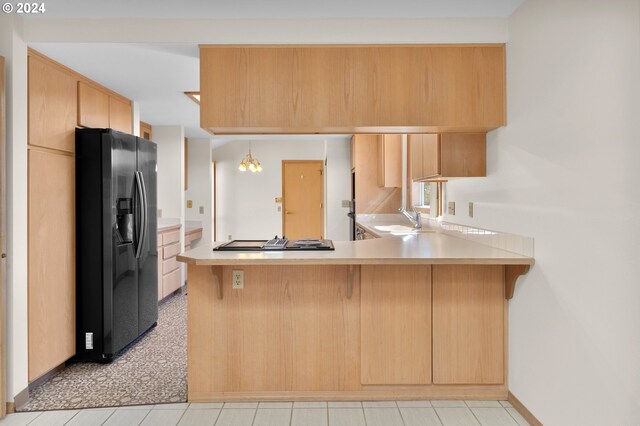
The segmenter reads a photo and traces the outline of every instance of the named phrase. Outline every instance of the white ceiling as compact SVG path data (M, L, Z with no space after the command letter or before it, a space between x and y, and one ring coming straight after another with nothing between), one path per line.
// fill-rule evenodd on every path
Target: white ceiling
M298 18L315 19L365 18L438 18L443 17L466 18L509 17L524 0L328 0L179 0L57 0L45 3L47 8L46 13L41 17L50 18L147 18L192 19L294 19Z

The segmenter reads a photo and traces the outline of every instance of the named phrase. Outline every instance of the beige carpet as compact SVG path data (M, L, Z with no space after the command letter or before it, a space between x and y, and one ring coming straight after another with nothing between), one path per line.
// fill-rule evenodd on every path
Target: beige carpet
M160 304L158 325L110 364L84 363L72 364L47 381L31 391L29 403L19 411L28 411L151 404L175 402L185 402L187 394L186 345L186 318L187 298L186 294L177 293Z

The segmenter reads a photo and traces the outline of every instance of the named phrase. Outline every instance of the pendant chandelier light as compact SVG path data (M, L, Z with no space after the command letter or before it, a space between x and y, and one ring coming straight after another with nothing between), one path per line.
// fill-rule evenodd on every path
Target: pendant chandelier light
M252 156L251 151L251 143L249 146L249 151L247 155L242 159L238 167L238 168L242 173L248 170L254 173L262 171L262 167L259 161Z

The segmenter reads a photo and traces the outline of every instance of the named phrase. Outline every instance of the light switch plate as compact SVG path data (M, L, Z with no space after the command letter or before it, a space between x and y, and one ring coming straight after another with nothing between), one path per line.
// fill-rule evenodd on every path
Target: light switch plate
M187 200L187 208L192 208L193 206L193 201L191 200Z
M454 215L455 217L455 202L448 202L448 214L450 215Z
M232 270L232 288L235 289L243 289L244 287L244 271L242 270Z
M342 200L341 203L341 207L346 208L352 207L351 206L351 201L349 200Z
M473 202L469 202L468 205L468 213L470 218L473 218L474 216L474 204Z
M200 214L204 214L204 207L202 206L199 207L199 212Z

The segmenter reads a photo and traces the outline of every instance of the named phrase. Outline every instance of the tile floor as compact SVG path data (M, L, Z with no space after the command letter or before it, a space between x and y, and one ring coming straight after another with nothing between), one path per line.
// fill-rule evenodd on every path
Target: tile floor
M14 413L0 421L0 426L60 426L64 425L85 426L127 426L131 425L154 426L199 425L220 426L297 426L329 426L428 426L432 425L453 426L473 426L529 425L507 401L435 401L330 402L302 402L222 403L187 403L55 411Z

